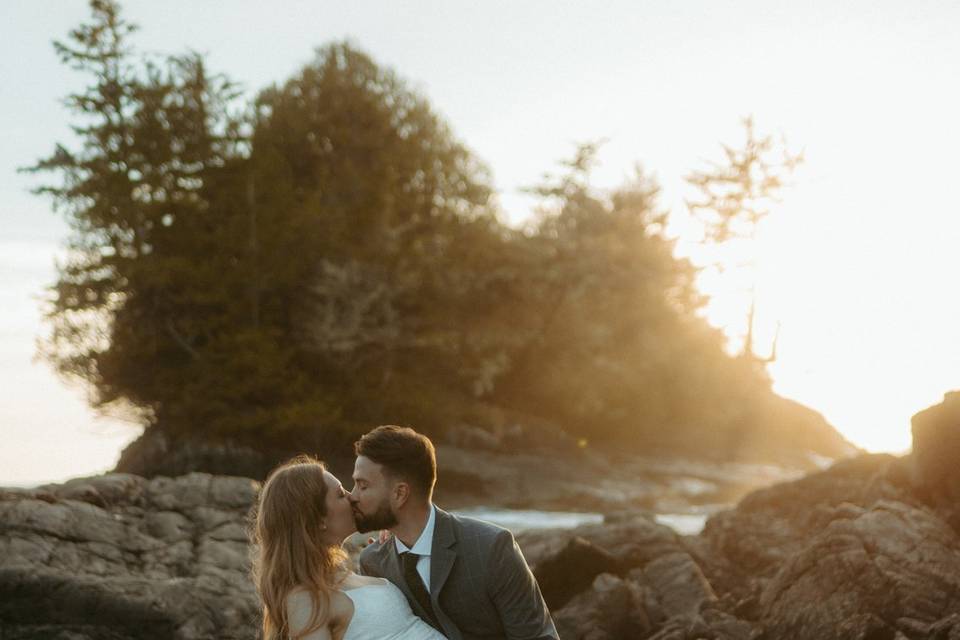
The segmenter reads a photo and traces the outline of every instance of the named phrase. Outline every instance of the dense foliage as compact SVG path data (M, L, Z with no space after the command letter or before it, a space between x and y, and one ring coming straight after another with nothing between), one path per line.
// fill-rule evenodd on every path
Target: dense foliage
M486 167L456 138L423 97L348 43L319 48L314 60L284 84L263 90L248 107L228 80L209 74L199 56L145 62L128 51L129 27L112 0L93 0L94 20L57 47L64 61L88 73L94 82L67 102L79 118L80 150L58 149L34 168L63 178L38 190L52 195L72 223L71 253L51 291L46 354L60 372L88 383L98 408L136 411L145 423L175 435L285 445L343 441L379 422L409 423L435 435L458 423L498 429L510 424L549 425L579 439L637 447L733 444L769 416L762 406L771 396L767 379L754 363L724 354L723 338L696 313L705 302L694 286L695 268L674 256L654 183L643 174L608 196L588 184L594 146L583 145L561 174L533 189L542 199L538 223L522 231L500 223Z

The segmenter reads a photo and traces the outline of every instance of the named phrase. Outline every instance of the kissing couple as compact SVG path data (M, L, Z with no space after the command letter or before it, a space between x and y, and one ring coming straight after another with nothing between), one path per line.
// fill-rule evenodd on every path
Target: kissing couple
M436 478L435 449L429 438L409 428L382 425L363 436L354 445L356 457L351 493L320 462L305 455L292 459L272 471L260 491L253 531L254 541L259 547L252 571L263 610L263 636L265 640L426 640L461 639L558 640L557 632L537 583L509 530L477 519L450 514L433 505L432 494ZM369 545L359 555L359 574L352 571L342 541L357 531L387 530L393 534Z

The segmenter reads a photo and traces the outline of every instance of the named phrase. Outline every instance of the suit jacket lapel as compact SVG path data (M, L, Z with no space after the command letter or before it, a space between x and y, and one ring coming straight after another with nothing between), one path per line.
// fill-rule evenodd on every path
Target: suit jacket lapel
M457 541L454 529L453 516L436 507L436 518L434 528L434 534L431 549L430 594L434 610L448 638L457 639L461 638L460 631L439 605L439 595L449 576L457 557L456 546Z
M437 507L434 535L431 552L431 569L430 574L431 598L436 609L438 606L437 598L445 583L456 560L456 539L453 527L452 516Z

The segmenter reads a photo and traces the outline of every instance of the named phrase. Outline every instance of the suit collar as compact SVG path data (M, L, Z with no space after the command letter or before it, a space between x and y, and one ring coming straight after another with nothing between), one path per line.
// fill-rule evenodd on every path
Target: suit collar
M456 517L435 506L436 520L434 527L434 536L433 549L442 548L449 548L455 545L457 541L455 528L454 526Z
M394 542L399 554L411 551L419 556L431 556L435 529L436 515L437 508L431 504L427 521L418 539L414 542L413 546L408 548L400 539L394 536Z
M431 595L435 599L442 589L456 560L457 555L455 548L457 542L456 533L454 529L454 517L440 509L436 508L436 520L431 558Z

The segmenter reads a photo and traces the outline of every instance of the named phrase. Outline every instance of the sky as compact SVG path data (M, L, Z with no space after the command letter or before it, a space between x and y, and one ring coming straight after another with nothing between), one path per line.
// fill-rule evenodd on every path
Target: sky
M521 225L535 204L521 192L571 154L578 142L604 139L593 181L601 189L621 185L639 162L659 180L679 254L702 260L698 236L683 203L692 194L683 177L721 157L721 144L742 142L741 118L753 114L759 132L780 135L806 158L766 222L756 242L757 342L762 355L780 324L777 360L769 368L776 391L818 410L853 443L872 451L902 452L910 447L910 416L960 387L960 297L955 294L960 255L960 204L955 196L960 106L960 2L919 0L831 2L631 0L596 3L551 1L305 1L131 0L123 3L126 17L142 27L134 42L141 51L156 53L204 52L210 67L239 81L248 94L292 76L325 43L346 38L398 73L427 98L463 141L492 168L501 205L510 221ZM137 426L94 415L82 389L68 386L35 356L35 339L43 333L39 297L55 277L54 262L68 230L47 201L28 192L36 180L15 170L49 153L56 142L73 142L62 98L86 80L59 63L50 44L89 16L82 0L5 0L0 6L0 78L0 430L0 486L57 480L104 471L115 464L121 448L140 433ZM749 280L735 273L707 273L700 284L712 300L705 315L729 335L732 350L742 338Z

